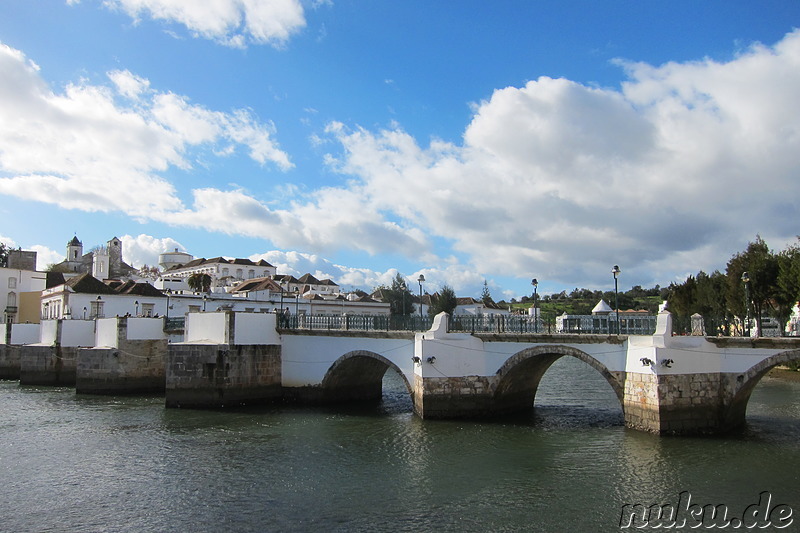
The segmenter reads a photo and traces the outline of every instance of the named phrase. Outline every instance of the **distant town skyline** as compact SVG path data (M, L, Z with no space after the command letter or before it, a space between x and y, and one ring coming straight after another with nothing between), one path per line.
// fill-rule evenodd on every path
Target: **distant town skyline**
M38 252L41 266L63 260L66 243L75 235L89 248L118 236L131 266L154 265L160 252L178 248L198 257L262 258L285 272L331 276L340 286L368 290L402 273L412 287L421 272L431 293L448 283L461 296L479 296L485 279L495 300L531 295L531 278L539 279L538 293L613 288L612 265L621 266L620 288L664 286L702 270L724 269L726 261L758 236L779 250L796 239L800 197L796 192L800 153L796 99L800 81L800 3L787 1L677 1L666 4L523 2L445 4L416 1L359 3L341 0L190 3L176 8L173 2L45 0L4 3L0 8L0 185L0 242Z

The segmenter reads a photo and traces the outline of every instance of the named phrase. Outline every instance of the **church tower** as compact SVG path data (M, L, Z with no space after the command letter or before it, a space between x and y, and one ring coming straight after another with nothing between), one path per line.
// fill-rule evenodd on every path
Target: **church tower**
M66 261L70 264L76 264L80 263L83 255L83 246L80 240L79 241L76 235L67 244L67 250Z

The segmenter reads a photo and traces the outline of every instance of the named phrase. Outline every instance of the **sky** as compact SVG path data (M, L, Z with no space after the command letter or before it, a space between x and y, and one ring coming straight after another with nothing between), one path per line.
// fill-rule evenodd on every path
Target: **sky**
M800 2L793 0L622 1L264 0L11 0L0 3L0 242L38 252L40 267L63 260L67 242L77 235L87 249L121 237L124 260L135 266L157 264L159 253L177 248L195 256L266 259L282 273L330 277L344 288L369 290L401 274L416 292L421 273L428 293L449 284L459 295L479 297L485 281L496 300L530 295L535 277L540 295L579 288L613 289L612 265L620 266L619 288L667 286L699 271L724 270L726 262L759 235L776 251L796 242L800 228Z

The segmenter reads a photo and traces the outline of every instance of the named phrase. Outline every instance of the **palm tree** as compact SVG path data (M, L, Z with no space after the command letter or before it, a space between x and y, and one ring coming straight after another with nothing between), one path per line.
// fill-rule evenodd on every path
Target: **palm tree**
M210 290L212 279L208 274L202 273L195 273L190 275L187 281L190 288L195 292L209 292Z

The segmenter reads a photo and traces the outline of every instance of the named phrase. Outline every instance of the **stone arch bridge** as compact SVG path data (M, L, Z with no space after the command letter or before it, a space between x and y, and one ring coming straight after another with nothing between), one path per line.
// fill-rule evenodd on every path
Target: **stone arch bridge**
M755 339L671 336L671 315L667 312L660 313L654 336L469 334L447 332L447 314L437 316L431 329L423 333L393 332L325 332L294 330L271 330L269 342L256 345L236 342L249 334L235 334L235 314L226 313L226 346L209 341L198 348L197 341L171 345L167 371L167 406L218 406L281 397L321 403L380 400L383 375L391 368L400 373L413 399L414 411L423 418L482 418L531 409L541 377L557 359L568 356L582 360L600 373L618 395L627 426L649 432L682 434L726 432L743 425L749 396L760 379L774 366L800 358L800 339L786 338Z

